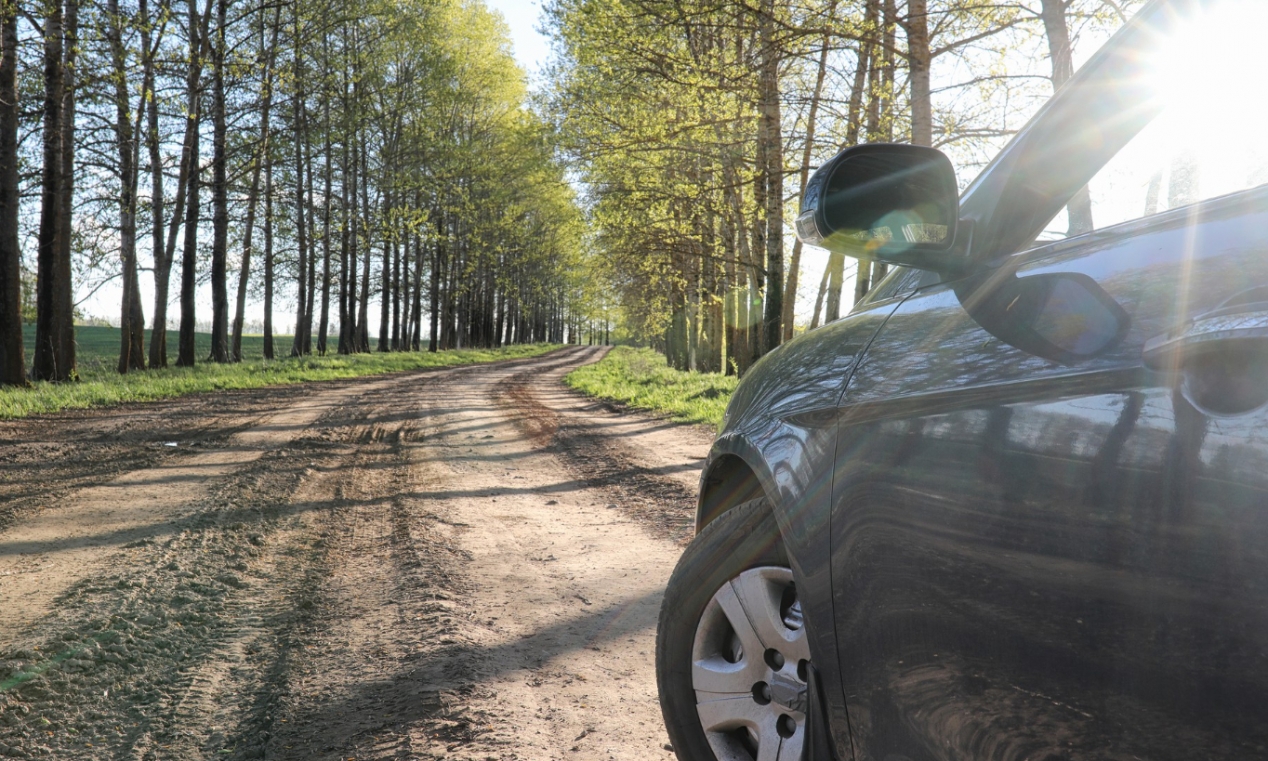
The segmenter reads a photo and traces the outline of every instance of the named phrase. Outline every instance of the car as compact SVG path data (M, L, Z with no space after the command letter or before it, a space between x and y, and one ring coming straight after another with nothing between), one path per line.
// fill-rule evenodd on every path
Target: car
M1155 0L1142 8L1039 112L961 194L951 161L934 148L870 144L846 149L818 169L803 196L796 230L804 242L897 266L851 314L785 344L754 365L739 384L703 468L696 532L668 583L659 623L656 665L661 704L672 747L681 761L928 761L948 759L1268 759L1268 143L1262 141L1268 66L1259 40L1268 23L1268 2ZM1069 212L1085 187L1089 204Z

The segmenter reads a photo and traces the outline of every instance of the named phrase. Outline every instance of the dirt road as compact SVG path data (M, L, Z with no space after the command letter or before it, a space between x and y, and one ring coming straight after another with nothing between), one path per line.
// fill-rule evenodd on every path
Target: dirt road
M660 592L689 532L699 463L709 445L709 433L614 410L570 393L558 381L569 369L598 358L602 350L572 347L539 359L347 382L205 396L164 403L0 424L0 758L115 759L670 759L655 694L652 654Z

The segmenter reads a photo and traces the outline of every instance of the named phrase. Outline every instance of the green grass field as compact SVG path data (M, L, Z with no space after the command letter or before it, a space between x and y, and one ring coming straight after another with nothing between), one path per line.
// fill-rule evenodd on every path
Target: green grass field
M419 369L445 367L535 356L559 347L552 345L519 345L490 350L458 350L433 353L423 352L379 353L284 358L266 361L262 359L262 336L244 337L244 363L219 365L200 361L209 354L210 335L197 334L198 364L193 368L172 368L119 375L115 372L120 338L118 329L106 327L76 327L77 363L81 380L62 384L38 383L27 389L0 388L0 418L14 418L63 410L169 398L195 393L350 378ZM290 337L278 337L276 347L281 355L290 351ZM169 361L174 361L176 335L169 333ZM26 338L28 362L34 338L33 331Z
M565 382L571 387L585 394L614 401L665 416L678 422L699 423L720 426L727 403L738 382L737 377L711 373L696 373L679 371L667 366L665 356L653 350L618 346L612 349L606 357L598 363L580 368L566 376Z
M116 369L120 346L120 331L114 327L77 326L75 330L77 347L77 367L82 377L93 376L103 371L113 373ZM263 359L263 335L243 335L243 352L246 359ZM210 355L210 333L195 333L196 355L200 360ZM34 325L28 324L24 326L24 342L28 366L31 362L35 337ZM278 354L289 354L292 336L275 336L275 349ZM168 331L169 360L174 360L176 353L177 331ZM151 331L145 330L145 343L147 355Z

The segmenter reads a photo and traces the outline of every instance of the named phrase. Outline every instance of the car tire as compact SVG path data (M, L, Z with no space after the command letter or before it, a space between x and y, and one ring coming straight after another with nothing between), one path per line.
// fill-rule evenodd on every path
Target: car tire
M656 655L657 680L662 711L674 751L681 761L800 761L806 737L808 642L784 545L768 502L763 498L738 505L704 528L684 552L669 581L660 613Z

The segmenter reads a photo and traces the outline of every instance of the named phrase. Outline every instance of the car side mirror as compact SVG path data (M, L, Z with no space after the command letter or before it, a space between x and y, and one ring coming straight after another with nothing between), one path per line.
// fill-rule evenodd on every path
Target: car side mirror
M901 144L868 144L848 148L820 167L807 183L796 224L798 236L802 242L854 257L942 272L954 272L963 268L964 257L952 252L955 242L959 209L959 193L954 169L949 159L937 149Z
M1018 277L1010 272L997 270L963 280L955 285L956 294L962 305L977 324L1000 340L1030 354L1061 363L1073 364L1102 354L1120 343L1130 327L1130 315L1090 277L1081 273L1050 273Z

